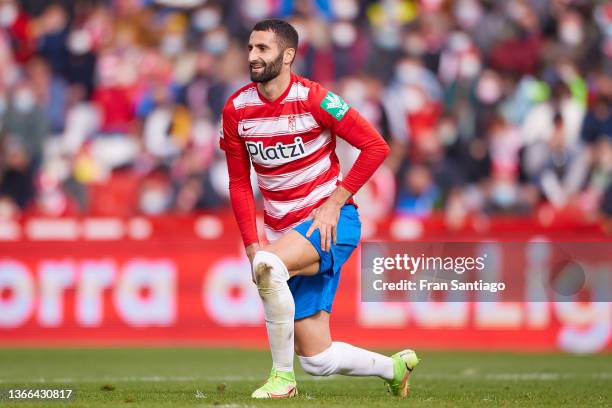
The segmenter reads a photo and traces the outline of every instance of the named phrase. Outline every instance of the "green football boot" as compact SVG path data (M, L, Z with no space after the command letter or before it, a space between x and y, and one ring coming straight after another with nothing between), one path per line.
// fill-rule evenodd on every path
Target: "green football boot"
M259 388L252 393L251 397L259 399L262 398L290 398L298 395L297 385L294 373L292 372L288 372L278 371L272 368L270 376L264 385Z
M418 364L420 361L414 350L407 349L399 352L391 356L393 361L394 379L386 381L387 388L391 394L404 398L408 395L409 389L408 378L412 371Z

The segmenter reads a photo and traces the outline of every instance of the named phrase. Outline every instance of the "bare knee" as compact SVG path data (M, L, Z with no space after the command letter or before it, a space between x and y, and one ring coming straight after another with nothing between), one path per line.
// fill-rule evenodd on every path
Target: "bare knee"
M262 251L275 255L286 267L290 277L298 275L308 276L318 273L320 262L317 260L305 265L299 266L297 265L301 262L289 262L282 258L287 256L287 254L283 252L282 248L278 246L277 242L268 245L261 250ZM262 265L259 274L264 278L268 275L269 269ZM258 272L255 268L255 258L253 263L255 283L258 281Z
M329 314L322 310L313 315L295 322L295 350L298 355L306 357L317 355L329 348L332 344L331 335L329 327Z
M262 250L273 254L280 258L284 263L292 276L297 275L312 274L318 271L319 254L310 242L296 231L292 230L280 238L265 246ZM311 266L316 265L316 270Z
M295 326L296 330L296 350L300 364L306 373L315 376L328 376L337 373L338 369L338 363L335 355L329 327L329 314L323 310L311 316L301 320L297 321Z

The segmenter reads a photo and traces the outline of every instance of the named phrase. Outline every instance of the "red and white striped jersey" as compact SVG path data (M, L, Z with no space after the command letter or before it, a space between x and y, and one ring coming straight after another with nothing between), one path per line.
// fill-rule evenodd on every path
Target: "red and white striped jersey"
M327 199L340 183L351 192L355 193L379 165L386 155L388 148L380 136L360 115L338 96L312 81L292 74L290 84L283 94L274 101L268 101L259 91L255 82L247 85L236 92L230 97L223 111L220 145L226 153L230 178L230 194L234 210L246 245L257 241L252 193L248 183L251 163L257 175L258 184L264 200L264 222L267 239L273 240L309 217L310 213ZM350 143L363 150L369 148L375 163L370 160L362 161L361 165L375 165L374 169L363 169L354 171L356 164L343 183L338 160L335 151L335 135L343 137Z

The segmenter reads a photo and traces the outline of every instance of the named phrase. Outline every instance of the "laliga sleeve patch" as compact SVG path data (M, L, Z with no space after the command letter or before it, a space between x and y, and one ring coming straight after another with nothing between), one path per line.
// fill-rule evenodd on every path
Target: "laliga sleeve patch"
M321 100L320 106L338 121L342 119L350 107L350 105L344 101L343 101L341 97L329 91L322 101Z

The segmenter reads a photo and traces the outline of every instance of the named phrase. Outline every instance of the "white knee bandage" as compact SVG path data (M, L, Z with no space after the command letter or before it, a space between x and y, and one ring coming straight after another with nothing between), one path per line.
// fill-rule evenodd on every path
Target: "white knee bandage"
M314 356L308 357L298 356L300 364L305 372L314 376L328 376L338 372L338 364L335 357L333 344L328 349Z
M275 286L275 283L285 283L289 278L289 273L287 268L280 258L276 255L270 252L264 251L258 251L255 255L253 261L253 277L258 287L271 287Z
M293 371L294 327L295 304L287 282L289 275L287 268L280 258L275 254L264 251L258 251L253 260L253 276L263 303L266 324L274 368L280 371Z

